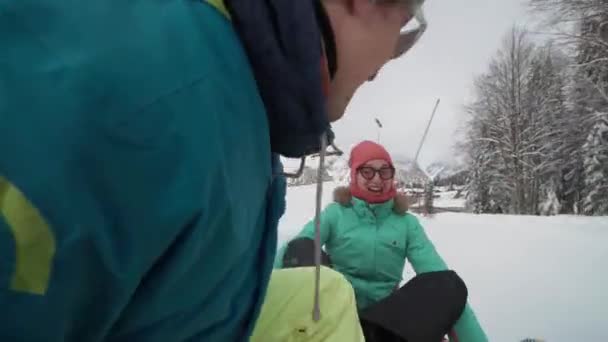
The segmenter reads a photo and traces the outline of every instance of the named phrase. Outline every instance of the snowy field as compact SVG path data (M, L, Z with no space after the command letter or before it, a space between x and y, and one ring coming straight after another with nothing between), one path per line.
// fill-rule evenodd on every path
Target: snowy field
M564 216L548 217L462 214L458 213L441 213L431 218L420 217L422 224L449 266L457 271L465 280L469 288L469 300L491 341L502 342L515 342L527 337L543 338L548 342L585 342L608 341L608 217L586 217ZM288 188L287 212L281 222L279 230L279 241L283 242L293 236L314 214L315 185ZM324 187L324 204L330 203L334 183L326 183ZM411 268L407 267L403 279L409 279L412 275Z
M447 191L439 193L439 198L435 198L433 201L434 206L441 207L464 207L465 203L465 199L464 196L458 198L454 198L457 192L458 191Z

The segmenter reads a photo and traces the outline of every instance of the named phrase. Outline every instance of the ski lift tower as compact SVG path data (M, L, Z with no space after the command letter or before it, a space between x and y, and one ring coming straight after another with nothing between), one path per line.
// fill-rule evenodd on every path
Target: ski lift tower
M431 116L428 122L420 142L414 159L414 163L418 166L418 158L427 135L434 117L436 113L437 108L440 102L440 101L439 97L436 101L434 108L431 114ZM425 173L426 175L426 171L423 170ZM428 173L427 176L429 176Z
M377 133L377 143L380 144L380 137L381 129L384 127L378 118L375 118L375 122L378 128Z
M420 142L414 159L414 166L421 170L425 174L427 178L427 182L424 187L425 191L424 210L427 214L431 214L433 210L433 195L434 197L433 188L433 183L434 181L431 175L428 174L426 170L420 167L418 163L418 158L425 141L432 122L437 110L440 101L439 97L436 102L427 125Z

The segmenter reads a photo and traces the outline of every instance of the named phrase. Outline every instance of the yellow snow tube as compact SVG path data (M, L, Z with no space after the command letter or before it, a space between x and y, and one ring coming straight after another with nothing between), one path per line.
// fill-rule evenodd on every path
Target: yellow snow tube
M321 268L320 289L320 297L321 319L317 322L313 321L312 316L314 293L314 283L315 267L303 267L273 270L263 306L250 341L255 342L298 342L302 341L311 342L321 341L332 342L365 342L357 313L354 292L352 286L340 273L325 267Z

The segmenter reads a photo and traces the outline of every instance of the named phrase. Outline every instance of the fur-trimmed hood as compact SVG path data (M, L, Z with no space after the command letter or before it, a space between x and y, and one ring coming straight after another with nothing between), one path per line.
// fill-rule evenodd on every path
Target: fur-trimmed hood
M333 194L334 196L334 201L344 206L352 206L352 195L350 189L347 187L343 186L335 189ZM396 214L400 215L404 215L408 212L409 206L408 200L405 194L398 193L394 199L394 203L393 210Z

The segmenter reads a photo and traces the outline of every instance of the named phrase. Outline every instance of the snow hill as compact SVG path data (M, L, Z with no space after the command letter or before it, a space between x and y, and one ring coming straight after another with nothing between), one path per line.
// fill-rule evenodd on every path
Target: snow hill
M469 301L491 342L516 342L528 337L542 338L548 342L599 341L608 341L608 292L605 287L608 282L608 247L608 217L553 216L549 217L444 213L429 217L419 217L427 233L446 262L464 278L469 288ZM288 188L287 211L280 223L279 232L280 243L294 236L314 214L315 186L301 186ZM326 182L324 186L324 204L329 203L335 182ZM408 265L403 275L405 281L413 276L412 268Z
M461 185L465 183L467 174L467 169L466 165L453 162L446 162L440 161L432 163L425 168L428 175L434 180L435 184L441 185L445 185L454 184Z

